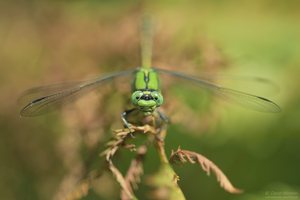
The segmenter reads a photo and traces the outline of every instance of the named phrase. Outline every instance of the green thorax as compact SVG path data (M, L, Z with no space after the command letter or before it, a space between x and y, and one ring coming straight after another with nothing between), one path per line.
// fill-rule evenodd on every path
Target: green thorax
M136 70L135 78L132 89L134 90L132 91L141 90L147 90L151 91L155 90L158 91L160 90L159 85L159 78L157 73L154 69L148 68L140 68Z

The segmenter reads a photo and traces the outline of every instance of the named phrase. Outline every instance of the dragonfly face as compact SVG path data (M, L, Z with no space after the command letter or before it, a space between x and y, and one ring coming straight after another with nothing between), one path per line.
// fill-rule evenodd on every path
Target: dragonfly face
M132 104L136 107L142 112L146 115L149 115L153 113L157 107L159 107L163 102L163 97L160 91L159 84L159 78L157 73L154 69L148 68L138 68L135 73L135 79L133 83L131 99Z
M163 102L163 97L161 93L157 91L143 90L145 91L139 90L132 93L131 100L132 104L135 106L142 112L146 115L149 115L153 113L157 107L159 107Z

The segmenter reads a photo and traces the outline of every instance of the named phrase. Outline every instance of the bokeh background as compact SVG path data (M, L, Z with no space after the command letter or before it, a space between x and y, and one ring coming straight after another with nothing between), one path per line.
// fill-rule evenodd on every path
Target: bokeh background
M166 102L164 109L172 122L166 142L166 149L168 154L179 146L183 148L201 153L216 163L236 186L246 191L240 195L232 195L223 191L213 176L207 177L199 166L193 165L176 166L175 169L181 178L179 183L187 199L235 199L240 200L273 199L300 199L300 193L300 121L299 69L300 63L300 2L296 0L258 0L246 1L242 0L164 1L146 2L134 1L34 1L0 1L0 167L0 199L60 199L74 188L79 178L103 165L98 155L104 148L104 144L109 140L113 129L121 127L119 116L128 100L126 85L130 85L127 79L104 86L99 92L88 94L80 100L63 107L61 111L34 118L20 118L19 113L20 106L17 102L18 97L24 90L34 86L73 80L80 80L106 73L140 66L138 25L143 12L151 12L156 22L153 64L158 67L181 71L192 74L231 74L241 76L260 76L270 79L279 86L280 90L273 90L257 83L233 82L227 84L243 90L243 86L249 91L272 99L282 107L282 113L268 114L243 109L197 91L188 84L168 84L165 88ZM118 199L120 187L108 172L93 182L92 188L84 199ZM151 150L146 161L145 178L155 171L158 161L155 150ZM140 199L153 198L146 183L142 183L136 194ZM116 162L123 172L128 166L128 154L119 154Z

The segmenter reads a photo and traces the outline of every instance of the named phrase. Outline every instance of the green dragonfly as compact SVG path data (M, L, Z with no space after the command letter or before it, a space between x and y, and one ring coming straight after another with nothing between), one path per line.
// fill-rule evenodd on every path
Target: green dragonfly
M139 111L146 116L151 115L158 115L163 121L167 121L166 116L158 108L163 104L164 100L160 87L159 76L163 74L192 82L201 88L206 89L218 95L243 106L251 109L263 112L279 112L280 108L277 104L267 98L232 89L227 88L217 85L210 81L205 79L179 72L151 67L152 51L152 37L153 33L152 29L151 20L145 19L141 28L141 48L142 66L137 68L113 73L90 80L67 84L66 83L43 87L38 87L30 89L23 95L28 96L34 96L20 111L21 116L36 116L44 113L51 109L63 104L71 99L80 97L80 94L85 94L85 92L101 87L101 85L110 81L121 77L133 75L131 99L131 102L134 108L125 111L120 115L125 126L129 127L130 125L127 119L127 116L134 111ZM45 95L45 91L50 93L46 94Z

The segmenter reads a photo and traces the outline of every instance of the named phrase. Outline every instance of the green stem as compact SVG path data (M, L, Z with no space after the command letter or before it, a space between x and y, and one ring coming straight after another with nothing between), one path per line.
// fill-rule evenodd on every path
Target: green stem
M157 140L156 144L159 155L162 163L158 172L153 176L152 181L153 186L154 186L159 190L167 190L168 195L168 199L177 200L185 200L185 197L180 187L178 186L177 181L179 180L179 176L175 173L168 160L166 154L164 147L164 143L163 140Z

